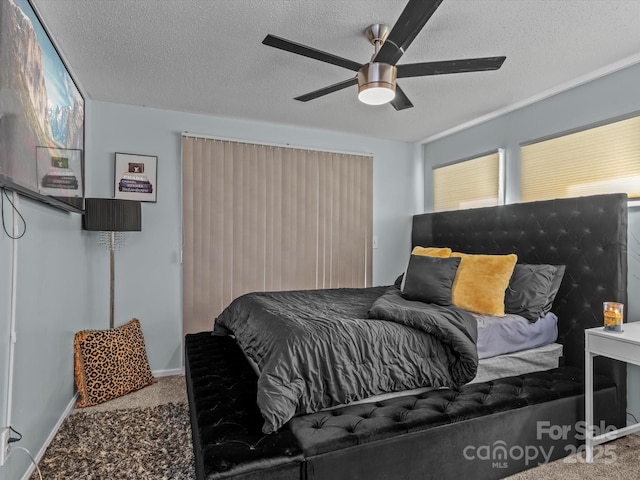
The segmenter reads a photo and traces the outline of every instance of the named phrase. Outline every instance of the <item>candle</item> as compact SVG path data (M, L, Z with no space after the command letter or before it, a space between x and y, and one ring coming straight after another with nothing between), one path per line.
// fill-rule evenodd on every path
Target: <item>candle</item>
M623 313L624 304L616 302L603 302L604 329L610 331L622 331Z

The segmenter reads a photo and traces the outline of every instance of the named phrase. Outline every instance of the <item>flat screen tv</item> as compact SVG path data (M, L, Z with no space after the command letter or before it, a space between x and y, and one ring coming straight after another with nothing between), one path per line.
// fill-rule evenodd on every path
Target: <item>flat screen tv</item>
M81 212L83 208L84 192L84 99L57 50L30 2L26 0L0 0L0 186L65 210Z

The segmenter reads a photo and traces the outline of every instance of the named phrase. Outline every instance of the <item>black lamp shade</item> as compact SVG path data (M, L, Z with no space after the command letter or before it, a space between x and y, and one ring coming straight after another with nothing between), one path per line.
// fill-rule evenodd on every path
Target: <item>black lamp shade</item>
M85 212L83 216L83 229L91 231L111 231L115 232L134 231L141 231L141 202L137 201L105 198L85 198Z

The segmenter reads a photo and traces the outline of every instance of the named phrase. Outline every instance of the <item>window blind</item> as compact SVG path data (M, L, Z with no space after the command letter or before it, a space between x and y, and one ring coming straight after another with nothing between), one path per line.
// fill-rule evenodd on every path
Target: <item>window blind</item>
M499 152L489 154L447 165L433 168L434 190L434 211L443 211L464 209L498 205L501 200L500 191L501 187L500 158Z
M640 117L634 117L548 140L542 141L521 147L521 202L609 193L626 192L630 198L640 198Z
M373 157L182 136L183 210L183 320L185 333L211 330L214 318L234 299L247 292L370 286L372 275L372 207Z

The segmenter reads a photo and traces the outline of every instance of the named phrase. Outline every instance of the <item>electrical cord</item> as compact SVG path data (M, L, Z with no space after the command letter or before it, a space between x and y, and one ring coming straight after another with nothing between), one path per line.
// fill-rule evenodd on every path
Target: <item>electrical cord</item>
M16 446L12 448L14 449L21 450L25 452L29 457L35 468L38 473L40 480L44 480L43 479L41 472L37 463L31 454L25 447ZM12 427L8 426L9 430L17 435L19 437L10 437L8 441L9 444L13 443L18 442L23 439L23 435Z
M14 429L13 427L9 426L8 428L14 433L20 436L17 438L13 437L9 438L8 443L14 443L19 441L22 440L22 434Z
M633 419L635 423L639 423L636 417L630 412L626 412L629 417L630 415Z
M28 456L35 467L35 468L38 473L40 480L43 480L43 477L37 463L31 454L26 448L22 447L13 447L14 450L21 450L25 452Z
M24 218L9 197L6 188L0 188L2 195L0 195L0 205L2 225L4 230L8 237L14 240L20 239L25 235L27 226ZM20 218L23 225L23 229L21 234L14 236L10 233L7 228L6 221L4 213L4 202L5 198L10 204L13 209L17 214Z

